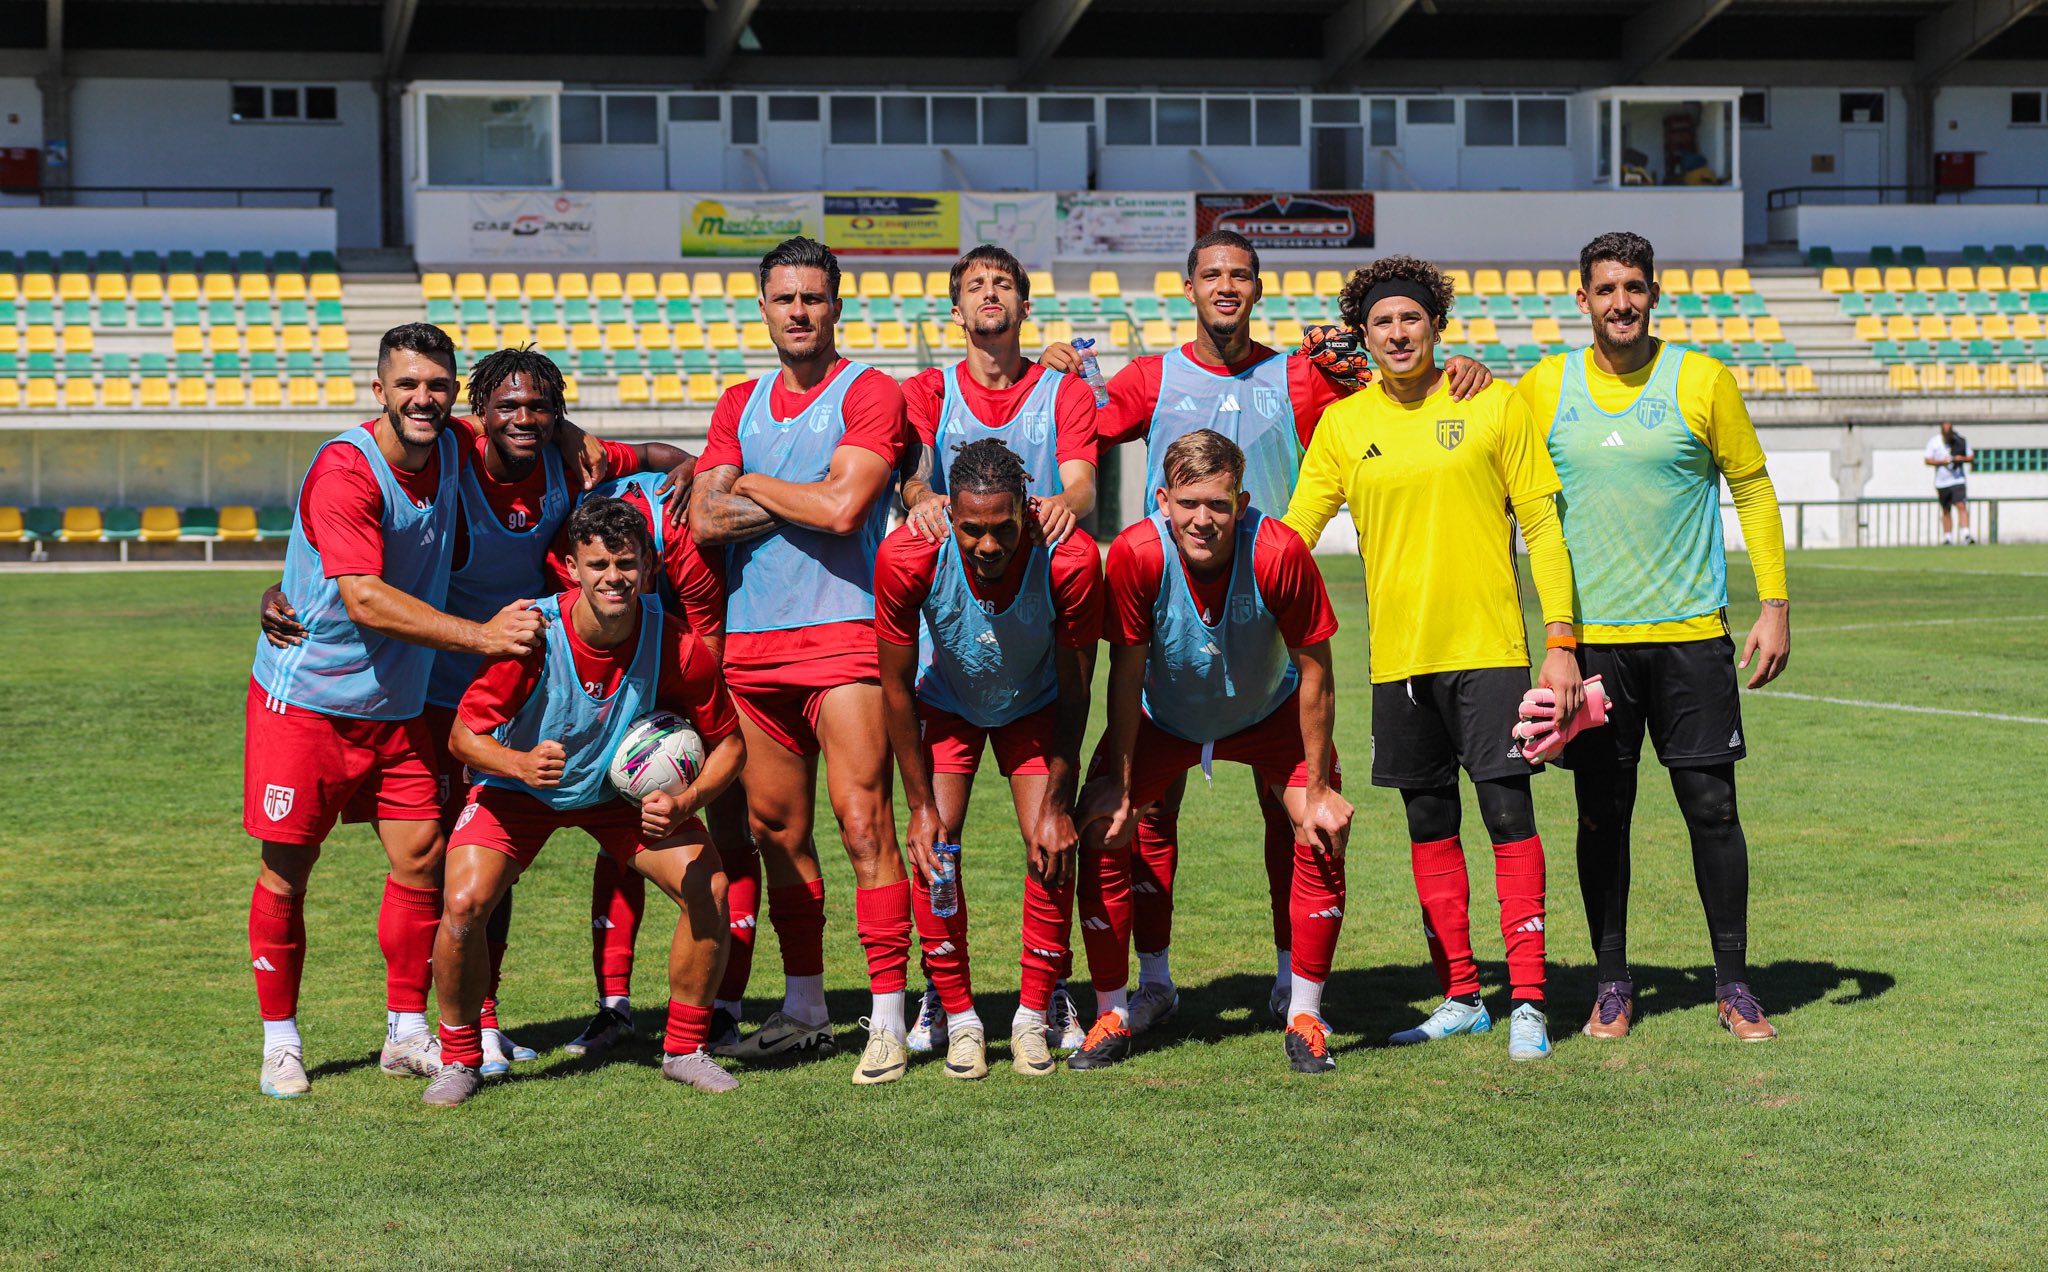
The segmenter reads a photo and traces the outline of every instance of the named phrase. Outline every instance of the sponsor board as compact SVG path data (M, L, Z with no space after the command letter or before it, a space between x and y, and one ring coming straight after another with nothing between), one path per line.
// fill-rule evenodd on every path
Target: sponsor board
M1195 235L1195 214L1189 192L1138 192L1090 191L1060 193L1057 197L1058 236L1056 253L1063 258L1119 254L1161 256L1183 256Z
M1017 257L1027 268L1048 268L1056 252L1058 228L1057 197L1050 193L961 193L957 195L959 210L959 247L963 251L986 242L1001 246Z
M756 194L694 192L682 194L683 216L680 239L681 257L759 257L787 238L798 236L821 237L823 233L823 198L817 193Z
M960 220L958 196L952 192L899 193L827 192L823 195L824 241L840 256L885 255L954 255L959 252Z
M594 257L597 245L597 215L591 195L555 192L503 193L472 192L468 197L470 215L467 237L472 257L484 259L569 260Z
M1260 249L1306 248L1324 250L1374 247L1374 196L1368 192L1253 192L1198 193L1194 197L1194 232L1196 236L1220 229L1241 233Z

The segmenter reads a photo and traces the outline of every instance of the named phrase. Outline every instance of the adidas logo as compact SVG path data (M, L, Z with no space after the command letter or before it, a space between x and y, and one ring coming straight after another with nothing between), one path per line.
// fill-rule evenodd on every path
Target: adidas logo
M1313 919L1321 919L1334 920L1343 918L1342 907L1332 906L1321 910L1317 911L1308 916Z
M1518 933L1542 933L1544 929L1544 921L1540 916L1531 919L1516 927L1514 931Z
M1219 404L1217 410L1227 412L1240 412L1241 408L1234 394L1227 393Z
M597 917L592 919L592 928L595 930L608 930L614 927L613 923L607 918L601 917Z
M1382 457L1382 452L1375 442L1369 446L1362 458L1367 459Z
M1160 889L1157 884L1149 881L1141 881L1133 884L1132 892L1151 895L1160 893Z
M1049 960L1061 958L1064 952L1034 947L1030 947L1029 952L1034 955Z
M1740 747L1743 743L1741 734L1739 728L1732 732L1728 744L1730 748Z
M1185 411L1194 411L1199 409L1197 403L1189 396L1185 395L1174 404L1174 410Z
M259 956L253 960L252 966L256 971L273 972L279 970L267 958Z
M992 630L984 630L981 634L976 637L976 643L991 645L996 645L1000 643L998 638Z
M928 949L924 951L927 956L944 956L955 952L956 948L950 940L944 940L937 947Z
M1579 416L1575 407L1567 407L1560 417L1560 422L1578 422Z
M1207 655L1214 656L1220 656L1223 652L1213 640L1209 640L1202 648L1200 652Z
M1511 743L1505 758L1523 758L1518 743Z
M1609 437L1601 443L1601 447L1621 447L1626 445L1618 430L1610 433Z
M1082 920L1082 927L1089 930L1104 931L1110 930L1111 924L1103 917L1089 917Z
M752 930L757 927L755 916L745 916L730 923L731 930Z

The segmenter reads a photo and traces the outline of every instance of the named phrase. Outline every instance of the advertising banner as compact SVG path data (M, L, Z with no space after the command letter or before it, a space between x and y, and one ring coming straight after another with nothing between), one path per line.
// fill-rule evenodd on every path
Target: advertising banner
M1056 252L1058 225L1057 199L1052 193L1014 193L992 194L962 192L957 196L960 210L959 244L962 251L985 242L1006 248L1028 268L1049 268Z
M1184 254L1196 234L1191 194L1184 192L1088 192L1062 192L1057 196L1058 214L1057 255L1064 258L1122 254L1130 255L1173 256Z
M1245 236L1259 249L1304 248L1326 250L1374 247L1374 196L1368 192L1253 192L1199 193L1195 195L1195 236L1219 229L1232 230Z
M685 192L681 196L684 213L680 239L680 254L684 257L759 257L787 238L798 236L823 237L823 197L817 193L758 194L711 192Z
M554 261L592 259L597 250L597 216L592 195L561 192L500 193L473 192L468 195L470 213L467 240L472 259Z
M826 192L823 196L824 240L840 256L891 255L958 255L961 228L958 195L951 192L903 193Z

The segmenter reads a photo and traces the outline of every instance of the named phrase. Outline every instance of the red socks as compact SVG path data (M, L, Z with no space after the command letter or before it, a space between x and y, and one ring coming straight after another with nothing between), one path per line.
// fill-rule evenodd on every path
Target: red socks
M1480 983L1470 939L1469 884L1461 841L1455 837L1444 840L1412 843L1413 872L1430 953L1446 997L1480 992Z
M1297 851L1292 823L1283 804L1273 796L1264 782L1258 783L1260 809L1264 824L1264 859L1269 888L1275 950L1290 950L1292 946L1291 899Z
M1173 915L1173 890L1178 858L1178 812L1161 809L1139 818L1134 847L1127 859L1132 895L1131 937L1138 951L1155 954L1170 947Z
M966 1012L973 1007L968 946L968 909L964 885L959 890L957 908L951 916L941 918L932 913L928 879L913 867L911 875L912 904L925 974L948 1012Z
M432 953L440 917L441 889L420 889L402 885L387 876L378 922L378 942L386 963L387 981L387 1007L388 1011L424 1013L427 1005L427 992L432 980Z
M1074 889L1071 882L1054 891L1027 871L1022 904L1020 1005L1042 1013L1049 1010L1051 995L1057 982L1068 974L1072 962L1070 942Z
M664 1053L670 1055L684 1055L703 1049L708 1039L713 1009L710 1005L697 1005L684 1003L671 999L668 1005L667 1022L664 1039Z
M480 1068L482 1064L481 1025L461 1026L451 1026L444 1021L438 1025L438 1034L441 1044L441 1059L444 1064L463 1064L473 1068Z
M1131 851L1106 849L1081 851L1078 899L1085 956L1093 989L1099 995L1125 987L1129 979L1129 949L1133 923L1133 894L1131 876Z
M593 965L600 997L629 996L636 940L645 905L645 878L619 862L608 853L597 855L592 884L592 919Z
M727 880L727 899L729 915L729 942L726 968L716 994L718 1000L737 1001L743 998L750 978L755 946L762 879L759 853L749 839L741 849L722 854Z
M897 883L869 888L857 888L855 896L857 935L866 953L872 992L878 994L899 992L905 990L912 919L911 884L908 878ZM965 949L961 953L961 974L965 975Z
M1293 844L1290 896L1292 946L1291 963L1293 974L1317 982L1327 982L1341 928L1346 891L1343 860L1322 857L1308 844Z
M306 938L303 917L303 896L283 896L257 884L252 895L248 924L248 941L262 1020L286 1020L295 1017L306 952Z
M1543 1001L1545 978L1545 861L1540 837L1532 836L1526 839L1494 845L1496 882L1512 997L1517 1000Z
M824 880L820 878L807 883L768 887L768 918L778 938L785 977L823 974L824 888Z

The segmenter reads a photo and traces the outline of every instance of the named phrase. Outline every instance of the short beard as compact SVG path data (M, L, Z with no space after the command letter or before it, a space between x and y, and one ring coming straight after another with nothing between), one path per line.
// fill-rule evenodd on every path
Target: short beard
M784 364L799 365L812 363L824 358L836 356L836 347L833 341L819 340L810 351L799 353L790 351L778 343L776 349L779 357Z
M407 432L407 427L412 421L401 408L387 408L387 418L396 434L405 446L425 446L433 444L448 425L450 414L445 412L440 414L432 436L421 442L412 441Z
M1607 324L1603 323L1596 326L1595 331L1597 341L1610 348L1619 349L1633 349L1650 335L1648 320L1643 318L1638 321L1634 335L1625 339L1616 339Z
M972 330L973 334L981 336L1000 336L1008 333L1017 325L1006 310L1005 312L992 319L977 318Z

